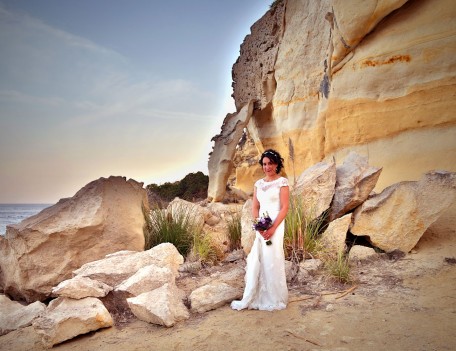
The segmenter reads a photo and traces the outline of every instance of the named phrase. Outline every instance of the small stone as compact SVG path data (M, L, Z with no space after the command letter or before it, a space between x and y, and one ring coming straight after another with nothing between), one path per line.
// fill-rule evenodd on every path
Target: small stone
M326 312L333 312L335 309L333 304L328 304L326 307Z
M244 250L240 249L229 253L224 260L226 262L235 262L235 261L243 259L245 256Z

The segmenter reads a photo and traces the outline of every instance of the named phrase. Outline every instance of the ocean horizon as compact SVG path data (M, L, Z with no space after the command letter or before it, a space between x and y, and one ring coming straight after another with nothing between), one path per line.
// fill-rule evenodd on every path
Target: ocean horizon
M2 203L0 206L0 235L4 236L6 232L6 226L9 225L19 223L23 220L36 214L48 207L54 204L46 204L26 203L16 204Z

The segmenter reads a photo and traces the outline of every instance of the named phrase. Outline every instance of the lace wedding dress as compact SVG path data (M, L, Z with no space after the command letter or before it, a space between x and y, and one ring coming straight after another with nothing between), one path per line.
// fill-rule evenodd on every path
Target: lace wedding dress
M245 280L245 288L242 300L238 300L232 301L231 306L233 309L240 310L245 308L271 311L276 310L285 309L288 301L288 293L286 281L284 253L283 248L284 226L284 221L282 221L271 238L272 245L267 245L263 237L257 231L251 251L247 258L247 262ZM260 208L259 215L261 216L267 212L273 221L278 214L280 209L280 188L284 186L288 186L288 179L281 177L271 182L265 182L262 178L255 183L257 198L260 204Z

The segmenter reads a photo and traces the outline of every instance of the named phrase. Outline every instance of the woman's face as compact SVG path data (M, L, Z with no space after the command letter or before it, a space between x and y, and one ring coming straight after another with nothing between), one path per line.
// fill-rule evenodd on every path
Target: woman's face
M267 157L264 157L262 161L262 167L265 174L269 176L273 176L276 174L277 164L275 163L273 163L273 161Z

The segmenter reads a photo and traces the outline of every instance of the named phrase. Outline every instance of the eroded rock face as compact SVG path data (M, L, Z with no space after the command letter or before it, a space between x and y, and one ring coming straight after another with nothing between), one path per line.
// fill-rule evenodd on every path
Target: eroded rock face
M254 141L250 136L247 129L245 129L243 137L237 147L233 160L234 168L229 178L229 185L237 188L243 191L247 196L251 196L253 193L255 181L265 175L264 174L261 165L259 164L260 154L256 146Z
M16 299L24 299L29 302L44 299L49 296L52 288L62 281L71 277L71 272L85 263L101 258L110 253L121 250L144 250L144 237L143 228L145 221L143 210L148 210L147 195L141 183L121 177L99 178L90 183L76 193L74 197L63 200L18 224L7 227L5 238L0 239L0 253L1 283L5 292Z
M243 131L250 119L253 111L253 101L249 101L238 113L228 114L223 123L221 133L213 138L214 144L213 150L210 155L208 165L209 176L208 193L208 198L213 201L221 201L225 195L227 182L233 166L232 160L234 156L238 143L242 136Z
M251 34L246 37L240 48L240 55L233 67L232 73L233 79L233 95L236 105L238 111L252 99L256 101L256 108L263 108L270 103L275 92L276 82L275 80L274 69L280 42L283 36L285 13L284 1L269 11L257 22L251 28Z
M354 224L351 229L352 234L360 236L368 236L373 245L387 252L397 250L408 252L415 246L428 227L440 217L456 200L456 172L433 171L425 174L419 182L402 182L388 187L381 193L370 198L354 212Z
M454 23L456 8L452 0L393 1L351 1L333 0L313 1L287 0L278 9L267 13L252 27L252 32L244 41L239 59L233 67L234 96L238 110L252 99L257 103L247 127L248 133L259 153L269 146L279 151L285 159L285 169L290 180L294 168L297 175L316 163L333 156L339 164L351 150L365 156L371 165L382 165L383 169L376 186L377 191L402 180L418 180L421 175L431 169L444 169L456 172L456 116L453 112L456 106L456 57L451 49L455 46L456 30ZM236 176L245 192L258 177L256 165L242 162L236 170ZM269 47L267 54L275 57L275 63L262 51L262 43ZM294 161L290 159L288 149L290 141L294 147ZM277 36L271 35L273 27Z
M332 12L328 13L326 18L330 23L332 30L332 41L333 45L332 60L331 66L335 69L340 62L362 41L364 37L376 27L379 22L393 11L401 7L408 0L392 0L388 1L368 0L357 0L348 2L341 0L331 0Z

